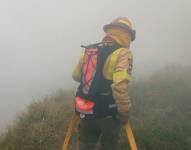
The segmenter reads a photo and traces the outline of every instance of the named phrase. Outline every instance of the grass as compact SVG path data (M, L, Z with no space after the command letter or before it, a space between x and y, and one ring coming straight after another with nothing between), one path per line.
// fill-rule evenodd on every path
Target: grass
M183 68L171 66L154 74L146 79L142 80L132 81L130 88L130 94L132 98L133 108L131 118L133 129L139 149L140 150L189 150L191 146L191 91L191 67ZM60 150L63 142L64 136L73 110L72 104L73 94L72 90L65 91L59 90L55 95L48 97L43 100L36 100L28 107L26 111L16 118L12 125L8 127L6 131L0 136L0 150ZM126 135L122 132L120 143L119 150L126 150L128 146Z

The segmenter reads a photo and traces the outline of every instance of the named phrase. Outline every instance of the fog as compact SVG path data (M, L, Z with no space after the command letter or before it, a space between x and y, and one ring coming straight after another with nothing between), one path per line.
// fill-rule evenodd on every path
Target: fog
M134 78L144 77L165 66L170 64L179 65L190 65L191 43L190 45L191 33L191 1L187 0L159 0L155 1L151 0L87 0L81 0L79 1L73 0L0 0L0 95L0 129L5 127L9 121L13 119L17 113L20 113L32 100L40 98L55 92L58 88L71 88L76 85L71 77L72 69L77 62L81 51L80 45L92 43L100 41L104 35L102 28L104 24L108 23L114 18L118 16L126 16L132 21L133 25L137 32L137 39L132 44L131 48L134 54Z

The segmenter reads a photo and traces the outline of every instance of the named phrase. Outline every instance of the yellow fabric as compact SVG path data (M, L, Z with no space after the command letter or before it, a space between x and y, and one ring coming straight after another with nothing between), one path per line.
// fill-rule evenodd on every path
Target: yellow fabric
M120 48L116 50L111 54L110 61L108 68L108 78L109 80L113 80L113 75L116 62L119 54L122 49L123 48Z
M84 54L84 50L80 57L80 59L77 65L73 71L72 76L73 79L78 82L80 81L81 71L83 60Z
M126 72L128 71L130 66L129 65L129 54L131 54L130 50L126 48L123 48L119 54L116 62L114 71L113 82L111 86L112 90L112 94L118 107L118 112L122 113L129 112L131 107L131 102L128 91L129 80L126 76L126 78L119 78L115 76L119 73L117 72Z
M113 80L121 80L125 79L130 80L131 78L127 71L121 71L119 72L115 72L113 75Z
M112 28L110 30L109 28L106 32L106 35L110 37L116 41L116 42L124 47L125 47L129 48L130 46L131 38L131 34L128 32L120 29Z
M80 57L80 61L79 62L81 66L82 66L84 55L85 54L85 50L84 49Z

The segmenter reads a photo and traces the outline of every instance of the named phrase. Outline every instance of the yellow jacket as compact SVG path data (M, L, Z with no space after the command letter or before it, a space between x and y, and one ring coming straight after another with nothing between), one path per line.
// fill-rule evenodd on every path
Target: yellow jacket
M129 97L128 90L128 84L130 80L130 74L132 67L133 57L131 51L127 48L120 48L116 50L111 54L110 54L105 62L103 70L103 74L106 79L108 80L112 80L113 82L111 86L112 90L112 93L118 108L118 112L121 113L128 113L131 107L131 101ZM79 61L79 62L75 68L72 75L73 79L78 82L80 81L82 64L83 60L83 52L82 54Z

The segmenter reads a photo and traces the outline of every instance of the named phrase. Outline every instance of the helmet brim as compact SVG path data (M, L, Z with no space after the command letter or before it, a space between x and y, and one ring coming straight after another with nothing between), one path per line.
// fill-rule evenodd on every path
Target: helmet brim
M125 25L121 24L114 24L110 23L112 24L107 24L103 26L104 33L105 32L107 32L107 30L114 28L120 29L130 32L131 36L131 41L134 41L135 40L136 32L136 31Z

